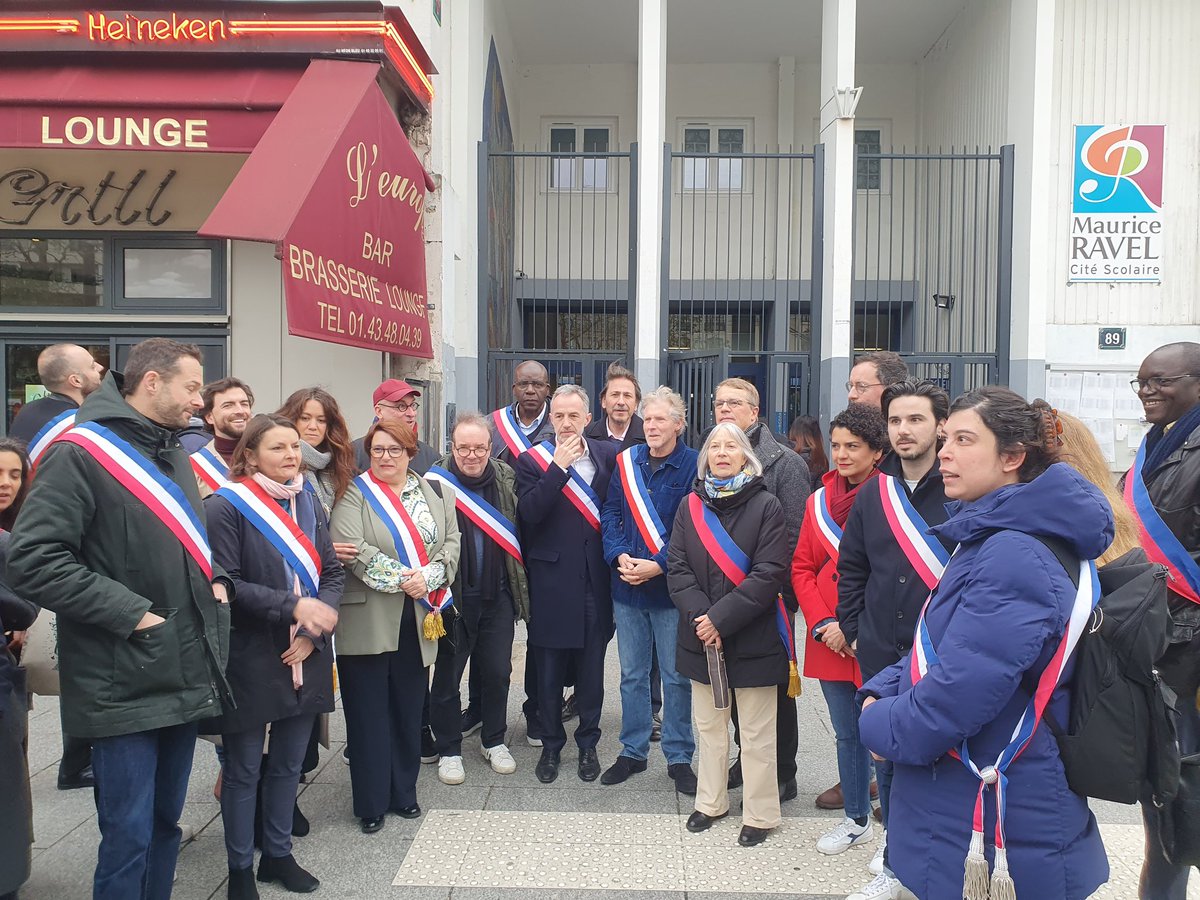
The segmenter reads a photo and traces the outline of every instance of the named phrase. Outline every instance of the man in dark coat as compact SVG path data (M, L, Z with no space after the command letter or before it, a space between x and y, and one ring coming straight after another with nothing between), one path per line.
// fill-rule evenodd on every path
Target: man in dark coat
M38 372L42 385L50 391L48 395L25 405L14 419L8 431L10 437L23 441L32 448L34 439L48 422L65 412L77 409L87 396L100 387L104 369L85 348L72 344L55 344L43 350L38 357ZM58 773L58 789L63 790L90 787L94 784L91 762L91 746L89 741L71 735L64 729L62 734L63 750Z
M849 515L841 541L837 571L838 619L844 638L856 656L864 683L903 657L911 647L916 621L930 590L907 557L890 526L876 483L870 489L859 492ZM949 414L949 396L934 383L910 378L887 387L882 393L881 408L888 425L888 438L893 449L880 463L881 472L894 478L897 491L903 491L928 526L940 525L947 519L946 502L937 455L939 448L938 431ZM892 768L890 761L875 763L883 823L887 828ZM877 877L888 868L885 843L880 842L871 870Z
M170 895L180 839L177 823L185 800L199 721L220 713L228 690L222 672L227 644L231 585L218 568L211 578L177 535L178 519L161 517L99 461L98 451L61 439L44 456L31 491L14 528L8 567L11 588L57 612L63 716L68 733L91 739L101 842L92 895L99 900ZM174 436L200 406L201 352L197 347L155 337L133 347L123 376L111 372L80 409L75 426L96 423L125 443L143 480L155 473L169 485L196 533L203 535L203 515L189 459ZM108 462L125 478L134 478L117 462Z
M584 431L584 437L594 440L609 440L616 444L618 451L646 442L642 418L635 411L641 403L642 395L640 386L633 372L614 361L608 368L605 383L600 396L600 404L605 415L591 422Z
M811 492L811 476L806 463L795 451L778 443L769 429L759 421L759 394L753 384L740 378L730 378L718 384L714 397L716 423L733 422L743 430L764 470L762 476L765 489L779 500L785 517L788 546L795 549L808 497ZM788 696L786 682L778 688L777 732L778 740L777 762L781 801L785 802L797 797L796 762L799 741L796 699ZM785 577L781 589L786 605L793 620L798 607L789 579ZM736 761L730 770L730 788L737 787L742 783L741 767ZM740 730L737 724L735 703L735 739L740 747Z
M1200 514L1196 499L1200 476L1200 343L1182 342L1159 347L1143 361L1134 384L1151 428L1145 439L1142 476L1150 501L1166 526L1195 562L1200 559ZM1179 698L1179 742L1182 756L1200 752L1200 717L1195 702L1200 685L1200 603L1174 589L1178 584L1168 580L1168 601L1174 625L1167 652L1157 665L1163 679ZM1158 900L1185 900L1190 867L1173 865L1163 857L1154 810L1142 805L1147 824L1147 851L1141 877L1141 896ZM1192 572L1200 581L1200 572L1193 568Z
M553 396L550 415L556 431L552 460L540 460L536 448L517 459L518 516L530 589L529 645L538 671L539 717L544 748L535 773L544 784L556 779L566 737L562 722L560 700L568 666L574 661L577 679L576 694L579 718L575 739L580 751L579 776L589 782L601 774L596 752L604 687L604 656L614 631L609 568L605 562L599 525L600 499L606 496L616 457L614 444L587 440L581 435L590 418L588 396L578 385L562 385ZM570 483L575 485L577 503L590 507L586 516L567 495Z
M403 422L417 434L417 412L419 408L421 394L418 389L399 379L388 379L381 383L373 393L374 414L377 420L395 419ZM417 439L417 453L410 463L410 470L419 475L424 475L440 456L429 444ZM363 437L352 441L358 470L363 473L370 468L370 460L363 443Z
M493 456L513 467L518 454L514 452L509 442L513 439L506 440L500 417L506 416L533 446L554 437L554 429L550 420L548 399L550 388L546 367L535 360L525 360L516 367L512 387L514 402L508 406L494 411L490 416L493 425L492 436Z

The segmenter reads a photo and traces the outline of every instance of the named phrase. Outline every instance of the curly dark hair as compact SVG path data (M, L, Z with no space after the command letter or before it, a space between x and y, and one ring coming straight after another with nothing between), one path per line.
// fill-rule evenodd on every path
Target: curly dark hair
M1056 421L1048 404L1041 400L1031 403L1010 389L997 386L984 386L967 392L958 397L951 406L950 414L973 409L996 439L1000 453L1025 452L1025 459L1018 471L1019 482L1026 483L1032 481L1059 459L1060 452Z
M848 407L834 417L830 424L830 435L835 428L843 428L858 438L866 442L872 450L886 450L889 446L886 424L880 411L872 406L860 403L851 403Z

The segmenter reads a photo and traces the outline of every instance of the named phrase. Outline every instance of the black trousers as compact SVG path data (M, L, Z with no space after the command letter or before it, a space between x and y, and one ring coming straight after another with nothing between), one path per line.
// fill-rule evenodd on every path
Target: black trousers
M567 740L562 718L562 692L573 670L575 678L575 695L579 718L574 737L579 749L595 749L601 735L600 722L604 691L604 663L607 646L613 635L598 628L595 603L589 593L584 601L584 646L580 648L551 648L536 646L529 648L536 665L539 706L539 723L544 750L561 752Z
M778 782L782 784L796 777L797 770L798 738L798 724L796 699L788 696L786 683L777 687L777 768ZM732 704L732 716L735 732L734 739L740 749L740 729L738 720L736 696Z
M440 639L431 690L430 720L437 752L443 756L461 756L462 730L460 685L467 663L471 660L472 673L481 677L479 710L483 724L481 735L482 746L486 748L505 743L509 686L512 672L511 656L515 629L512 599L507 590L503 590L495 597L466 596L455 600L463 606L448 625L447 634Z
M418 644L412 604L406 601L399 637L399 650L373 655L339 655L338 664L348 741L351 747L350 768L354 814L360 818L372 818L416 803L416 783L420 768L422 710L428 677Z
M71 736L64 731L62 735L63 751L59 767L58 777L63 780L71 780L78 777L84 769L91 765L91 743L90 739Z

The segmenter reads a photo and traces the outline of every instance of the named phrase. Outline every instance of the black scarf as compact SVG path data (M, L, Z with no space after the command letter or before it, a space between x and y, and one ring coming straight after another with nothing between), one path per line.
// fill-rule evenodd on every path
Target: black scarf
M1147 453L1143 468L1143 478L1149 477L1175 452L1185 443L1193 431L1200 426L1200 404L1197 404L1177 420L1172 428L1164 433L1163 426L1155 425L1150 431L1147 437Z
M456 515L462 538L461 544L459 573L465 593L476 594L482 593L485 586L499 584L504 571L504 551L487 535L460 509L456 509ZM480 496L493 506L499 508L495 469L490 461L480 476L472 478L462 472L452 456L449 462L449 470L466 488Z

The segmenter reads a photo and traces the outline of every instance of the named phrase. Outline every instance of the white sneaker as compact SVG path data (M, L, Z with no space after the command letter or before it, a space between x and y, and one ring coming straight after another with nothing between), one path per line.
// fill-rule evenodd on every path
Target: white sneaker
M872 839L872 828L870 822L860 827L853 819L846 817L843 822L820 838L817 843L817 850L826 855L835 855L843 852L851 847L867 842Z
M516 770L516 763L505 743L490 748L486 747L481 748L481 753L484 759L488 760L494 772L504 775L513 774Z
M527 742L529 746L537 748L541 748L543 746L543 742L541 738L535 737L527 734Z
M178 827L180 828L181 833L181 837L180 841L181 847L194 839L196 835L195 828L189 824L179 823Z
M861 889L847 896L846 900L900 900L902 887L899 880L881 873Z
M442 756L438 762L438 777L441 782L450 785L462 784L465 780L465 773L462 756Z
M870 874L878 876L883 872L884 860L887 839L885 830L879 840L876 851L868 866Z

